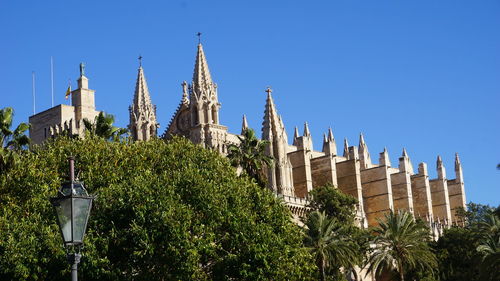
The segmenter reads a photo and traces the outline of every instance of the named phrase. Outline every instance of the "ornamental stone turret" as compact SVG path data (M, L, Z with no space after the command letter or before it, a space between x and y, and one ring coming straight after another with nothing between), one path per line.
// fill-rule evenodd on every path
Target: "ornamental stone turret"
M263 125L262 130L262 139L270 142L266 150L266 154L274 158L273 166L268 169L268 185L270 189L279 194L290 196L294 196L292 173L292 167L287 155L288 141L287 135L282 121L278 114L271 95L272 91L270 88L267 88L267 98L265 108Z
M328 132L328 136L324 135L323 147L322 152L332 155L337 155L337 149L335 139L331 128L329 128Z
M159 126L156 117L156 106L152 104L151 99L141 62L139 67L134 95L133 104L129 107L130 117L130 121L128 127L134 140L146 141L157 136L157 130ZM139 56L139 60L143 59Z

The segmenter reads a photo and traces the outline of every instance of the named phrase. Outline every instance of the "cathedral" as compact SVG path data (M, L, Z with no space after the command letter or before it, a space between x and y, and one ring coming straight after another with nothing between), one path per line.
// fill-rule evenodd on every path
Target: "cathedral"
M360 135L358 146L352 146L344 139L342 148L338 150L337 143L331 128L323 136L323 145L321 151L313 150L311 133L306 122L301 135L297 127L290 145L282 116L278 114L277 106L273 101L272 90L268 87L264 108L262 127L262 139L269 141L266 153L274 159L273 165L268 170L268 188L284 201L297 218L307 211L307 194L316 187L332 184L358 200L357 219L359 226L364 228L378 224L376 220L389 211L407 210L428 223L437 238L442 232L443 228L463 223L457 215L457 209L466 207L462 168L458 153L455 157L454 179L449 179L440 156L436 160L437 178L429 179L427 163L419 163L416 171L407 152L403 150L398 162L394 165L390 162L387 150L380 152L377 163L372 159L363 135ZM222 124L219 118L220 103L218 97L218 86L212 79L202 44L198 43L192 82L182 82L182 95L178 106L161 138L167 139L173 136L182 136L203 147L217 151L223 155L227 154L229 144L239 144L238 134L228 132L228 128ZM34 143L42 143L45 139L67 131L82 135L84 132L82 122L84 118L92 120L100 113L95 109L94 92L88 88L88 79L81 71L77 89L72 92L72 106L60 105L30 117L31 128L30 135ZM156 116L156 108L151 99L142 65L139 65L133 101L129 108L130 120L128 127L134 140L144 141L157 136L159 126ZM247 128L247 119L243 116L242 131Z

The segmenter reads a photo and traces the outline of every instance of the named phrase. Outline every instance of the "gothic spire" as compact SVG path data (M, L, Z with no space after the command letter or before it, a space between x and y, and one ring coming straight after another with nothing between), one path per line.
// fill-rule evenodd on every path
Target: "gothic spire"
M210 89L214 84L211 77L203 47L201 43L199 43L194 70L193 77L193 86L197 92L201 92L201 91Z
M145 76L142 66L139 66L133 102L129 109L130 113L130 120L129 127L135 140L147 140L156 135L157 129L159 125L156 118L156 107L152 103Z
M262 124L263 125L262 130L262 138L266 140L271 140L274 138L279 137L273 134L277 134L281 129L277 127L281 125L281 123L271 94L272 92L271 88L268 87L266 90L267 94L264 116L264 120Z

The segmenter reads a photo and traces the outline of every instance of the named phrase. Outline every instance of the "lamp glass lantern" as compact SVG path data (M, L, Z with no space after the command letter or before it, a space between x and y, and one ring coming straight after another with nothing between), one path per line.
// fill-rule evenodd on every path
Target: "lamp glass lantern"
M54 207L58 220L61 233L65 246L73 246L82 245L92 204L94 197L88 195L83 183L72 180L71 182L63 184L56 197L51 198L51 202Z

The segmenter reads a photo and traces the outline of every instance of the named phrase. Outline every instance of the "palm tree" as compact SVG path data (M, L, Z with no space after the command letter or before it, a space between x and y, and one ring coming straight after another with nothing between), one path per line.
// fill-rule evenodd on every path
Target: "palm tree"
M485 216L483 220L478 225L478 234L480 238L480 243L476 250L482 255L482 260L480 268L480 272L482 280L498 280L497 272L500 272L500 219L493 213Z
M244 130L242 136L238 136L240 143L239 145L230 144L228 147L228 157L232 165L236 167L241 167L246 174L256 180L259 185L266 186L266 179L264 171L264 168L272 165L273 158L265 154L265 150L269 142L265 140L260 140L257 138L253 129L249 128Z
M20 123L13 132L11 129L14 113L13 108L7 107L0 110L0 144L2 148L9 149L19 150L25 147L30 143L30 139L24 133L30 128L29 124L25 123Z
M335 220L328 217L324 212L314 211L309 214L306 223L306 235L304 243L306 247L312 254L319 270L320 280L324 281L328 271L339 273L340 268L350 269L360 261L357 253L359 249L358 245L348 236L344 230L344 226L340 224Z
M85 118L83 121L86 131L92 135L95 135L104 138L108 140L118 141L122 135L128 133L128 130L126 129L113 126L114 121L114 116L110 114L105 114L104 112L100 112L96 117L94 123Z
M23 123L19 124L13 132L11 129L14 113L13 108L7 107L0 110L0 171L4 171L14 166L18 158L18 153L16 152L26 147L30 143L30 139L24 133L30 128L29 124Z
M401 281L404 281L404 276L407 271L414 269L428 269L432 272L437 266L437 261L428 244L430 235L429 230L424 226L416 222L411 214L405 211L396 213L392 212L385 215L385 221L378 220L379 226L373 229L375 236L371 243L372 244L368 261L368 272L373 272L377 275L381 274L384 270L395 270L399 275Z
M481 244L477 247L477 251L482 255L482 261L480 265L480 274L483 280L498 280L498 274L500 271L500 236L496 235L489 235L484 239L482 240Z

